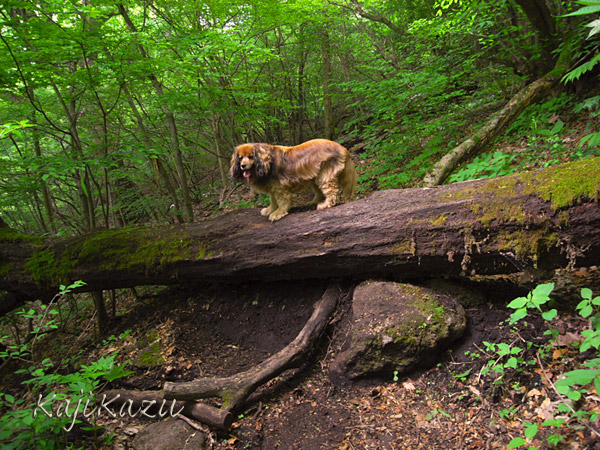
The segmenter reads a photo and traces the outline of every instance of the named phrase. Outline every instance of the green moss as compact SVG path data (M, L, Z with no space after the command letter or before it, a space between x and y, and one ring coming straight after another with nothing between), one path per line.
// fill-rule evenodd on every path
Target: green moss
M454 192L445 195L444 200L450 201L468 199L475 200L468 206L479 219L482 225L489 225L494 219L504 223L509 222L523 223L526 217L526 215L523 205L513 201L518 180L516 177L501 177L503 178L491 179L482 185L474 186L469 185L461 190Z
M75 264L68 253L64 252L58 256L53 250L47 249L34 252L32 256L28 258L24 265L24 269L29 272L32 278L38 285L49 286L55 286L61 283L65 283L69 282L70 274Z
M0 242L23 243L23 242L40 245L43 244L44 239L38 236L33 236L22 233L15 230L7 226L0 226Z
M537 171L522 174L518 177L526 185L522 191L526 194L534 194L546 201L550 202L554 210L570 206L585 198L598 200L598 194L600 190L600 157L593 157Z
M400 256L411 255L415 255L415 251L416 251L414 242L410 240L407 240L402 242L394 244L392 247L391 252L393 255Z
M535 262L537 261L539 256L542 251L549 248L558 242L558 236L554 233L549 233L544 229L532 231L519 231L502 233L498 237L498 251L515 251L516 255L519 259L530 258Z
M468 206L478 218L482 225L488 225L495 220L505 223L512 222L523 224L527 216L523 203L514 200L515 196L520 194L537 196L543 200L550 202L554 210L570 206L585 198L597 200L600 190L600 158L594 157L544 169L490 180L481 185L473 186L468 184L462 189L445 195L444 200L451 201L467 199L474 200ZM569 218L561 217L562 222Z
M136 361L136 365L140 367L153 367L160 366L164 364L164 360L161 354L161 347L159 342L155 342L143 351L139 356Z
M73 247L71 251L81 259L101 262L100 268L105 270L118 269L128 269L134 267L143 267L147 270L166 265L182 260L191 259L196 246L194 259L201 259L212 256L213 252L209 251L207 245L202 243L196 243L186 235L176 232L158 237L150 231L137 228L118 230L105 230L87 237Z
M2 263L4 264L0 264L0 277L4 276L10 273L14 268L12 263Z
M431 224L435 226L443 226L447 220L446 214L444 213L439 216L439 217L435 219L431 219Z

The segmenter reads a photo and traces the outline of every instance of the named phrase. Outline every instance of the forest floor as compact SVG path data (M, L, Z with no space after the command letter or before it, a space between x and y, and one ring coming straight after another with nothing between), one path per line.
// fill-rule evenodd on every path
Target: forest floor
M240 412L230 432L207 431L212 449L323 449L342 450L375 449L505 449L512 438L523 437L525 428L536 423L541 429L528 444L537 448L549 448L547 438L556 435L559 449L600 449L600 442L593 439L590 430L569 419L559 428L541 426L561 401L552 384L561 373L578 367L588 357L570 344L581 340L581 331L588 327L588 321L564 311L552 323L560 333L555 346L545 347L544 321L534 314L516 327L508 325L506 304L517 294L498 290L485 293L482 301L465 304L469 327L465 337L439 356L437 365L397 378L391 373L381 378L351 382L331 376L329 366L343 346L343 329L348 320L350 302L345 303L312 357L302 369L283 374L253 395L247 410ZM50 335L46 347L40 342L40 352L56 361L80 351L79 364L88 364L111 354L135 373L112 383L112 388L161 389L165 381L191 380L201 376L227 376L251 367L287 345L304 325L326 286L322 281L255 285L137 289L144 293L139 299L122 290L118 295L117 316L102 339L94 337L92 318L85 333L77 326L78 338L59 332ZM573 131L556 145L556 138L543 148L529 138L505 143L504 148L520 157L512 162L526 168L569 160L581 136L586 133L589 121L576 116L564 125ZM130 449L135 435L153 421L118 417L100 424L115 436L108 448L116 450ZM526 348L521 366L483 375L488 364L500 369L505 361L491 347L495 342ZM586 410L600 412L600 395L593 389L586 393ZM255 202L245 189L237 189L229 199L232 205L247 200L246 207ZM11 373L2 380L17 397L22 382ZM216 214L214 209L197 213L198 219ZM359 170L368 163L367 157L359 156ZM88 306L88 317L93 317L93 306ZM97 441L86 446L97 448ZM557 119L552 116L549 128Z
M554 320L565 345L542 358L535 355L545 338L540 331L543 321L534 317L515 331L505 322L509 314L503 306L508 299L489 295L486 301L466 306L469 328L466 337L439 356L438 365L404 376L348 382L330 376L329 365L343 345L341 336L350 302L346 302L313 356L303 369L287 373L270 382L253 396L247 410L240 413L229 433L210 432L213 449L430 449L445 448L468 449L504 449L512 438L523 435L524 423L541 423L550 416L559 399L548 381L579 360L578 350L568 349L588 322L564 314ZM92 360L112 352L122 361L130 360L135 373L119 383L120 387L135 389L160 389L165 381L190 380L200 376L228 375L247 369L287 345L301 329L325 287L321 281L310 283L278 283L259 286L237 286L224 291L222 286L213 288L172 288L120 306L121 312L110 333L118 334L133 329L125 339L116 339L86 355ZM484 341L491 343L533 343L529 356L533 362L527 371L506 370L500 378L481 375L481 369L493 358ZM112 419L103 424L116 436L110 448L128 450L135 435L151 420ZM573 426L555 431L564 439L559 449L600 449L600 442L595 442L586 429ZM548 433L541 431L531 443L543 449ZM150 347L157 357L154 364L139 356ZM591 391L590 403L599 412L600 398Z

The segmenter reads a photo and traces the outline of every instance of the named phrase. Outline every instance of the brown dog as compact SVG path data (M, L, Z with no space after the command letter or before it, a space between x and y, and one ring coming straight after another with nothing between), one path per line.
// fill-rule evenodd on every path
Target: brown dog
M251 188L258 193L267 193L270 197L270 206L261 210L261 214L269 217L270 221L276 221L287 215L292 204L293 193L310 185L315 193L313 203L318 203L317 210L335 206L339 193L343 194L344 201L348 201L353 193L357 180L357 174L348 150L339 144L325 139L315 139L293 147L278 146L261 143L242 144L235 148L231 161L230 174L234 180L246 180Z

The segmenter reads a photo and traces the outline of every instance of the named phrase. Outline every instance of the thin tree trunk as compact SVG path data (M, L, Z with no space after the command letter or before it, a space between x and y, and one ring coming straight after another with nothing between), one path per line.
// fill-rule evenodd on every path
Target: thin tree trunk
M177 127L174 115L164 100L165 97L163 87L154 73L147 74L147 76L161 101L161 108L165 115L165 120L169 129L171 142L175 164L183 196L185 213L189 222L193 222L194 218L191 196L184 165L179 140ZM125 7L119 3L118 9L129 29L133 33L138 33L137 28L131 19ZM138 48L143 58L149 60L150 59L146 51L142 45L138 43Z
M323 96L324 118L324 134L326 139L335 140L335 123L333 115L333 106L331 88L331 62L330 41L328 32L325 29L322 34L322 55L323 59L322 66Z
M185 222L180 212L181 210L179 201L176 190L171 182L171 178L166 169L163 159L159 154L150 161L155 165L158 175L160 189L160 180L163 181L177 212L176 213L177 222L181 223ZM143 119L139 111L131 93L126 84L124 84L123 89L127 97L127 100L133 113L143 141L148 148L152 148L152 141L148 132L144 124Z

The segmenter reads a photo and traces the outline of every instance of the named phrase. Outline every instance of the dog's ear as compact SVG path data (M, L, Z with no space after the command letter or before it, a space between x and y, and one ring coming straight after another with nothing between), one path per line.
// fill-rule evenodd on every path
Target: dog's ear
M240 167L240 158L238 157L237 150L235 150L232 156L231 161L231 165L229 173L232 179L237 181L242 179L243 177L242 171Z
M255 168L255 173L258 178L263 178L268 176L270 172L271 168L272 160L271 148L266 144L254 144L254 152L255 160L254 164Z

